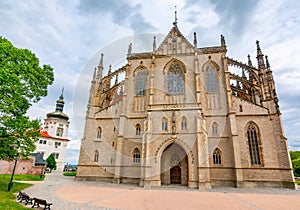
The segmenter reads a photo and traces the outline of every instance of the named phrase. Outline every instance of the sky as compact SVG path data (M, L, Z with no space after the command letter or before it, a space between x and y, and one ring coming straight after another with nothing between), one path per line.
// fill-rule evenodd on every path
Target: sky
M70 116L70 126L68 136L70 140L67 151L66 163L77 164L81 140L82 136L90 83L94 69L99 61L100 53L104 52L104 68L107 73L109 63L116 68L126 61L127 45L133 41L133 53L151 49L153 35L157 35L158 47L165 34L173 27L175 4L177 8L178 24L179 29L192 44L193 32L197 32L198 47L206 47L220 45L220 34L225 36L227 47L227 56L246 63L248 53L256 67L256 40L259 40L263 53L268 56L275 80L285 133L291 150L300 150L300 132L298 128L300 124L300 61L298 57L300 53L300 1L296 0L205 0L153 0L149 1L127 0L11 0L0 0L0 35L11 41L16 47L30 49L40 60L40 64L49 64L54 68L55 80L48 90L48 96L32 106L28 113L31 118L45 119L47 113L54 111L56 101L61 93L63 86L65 105L64 112Z

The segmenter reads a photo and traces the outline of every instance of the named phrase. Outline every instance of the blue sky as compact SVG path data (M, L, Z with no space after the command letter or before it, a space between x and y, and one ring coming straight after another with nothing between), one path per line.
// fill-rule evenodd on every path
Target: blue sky
M92 72L99 59L99 53L116 46L112 43L124 43L128 46L129 40L137 41L137 34L150 33L167 34L171 27L174 20L174 6L177 5L178 15L178 26L182 33L192 42L192 33L197 31L198 47L220 45L220 33L225 36L228 51L227 56L246 63L248 54L252 56L252 61L256 66L256 48L255 41L259 40L264 54L269 56L270 64L274 74L286 138L288 138L290 150L300 150L300 136L298 126L300 126L300 61L298 57L300 53L300 2L296 0L279 0L275 1L265 0L155 0L148 1L129 0L46 0L42 1L38 0L1 0L0 5L0 35L8 39L17 47L30 49L39 57L41 64L50 64L55 70L55 82L49 89L49 94L27 112L33 118L45 119L45 114L55 109L55 102L59 96L63 85L65 90L65 107L64 112L70 116L69 144L67 154L67 163L77 163L88 93ZM108 58L104 63L106 71L110 63ZM143 42L151 50L152 42L147 43ZM126 58L127 46L123 51ZM117 65L118 61L114 59L113 64ZM138 49L133 44L133 51Z

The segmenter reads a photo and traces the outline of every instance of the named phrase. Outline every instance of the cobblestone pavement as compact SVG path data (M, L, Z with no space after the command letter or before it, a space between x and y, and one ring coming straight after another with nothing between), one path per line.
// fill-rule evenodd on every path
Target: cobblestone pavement
M273 188L217 188L205 191L200 191L196 189L189 189L185 187L169 187L145 189L136 186L119 184L121 185L91 181L81 182L74 181L74 177L67 177L58 172L54 172L47 175L44 182L38 182L32 187L26 189L25 192L31 196L45 199L53 204L51 208L53 210L112 210L166 210L206 209L220 209L224 210L228 209L232 210L237 209L266 209L279 210L288 209L295 210L300 209L300 190L296 190Z

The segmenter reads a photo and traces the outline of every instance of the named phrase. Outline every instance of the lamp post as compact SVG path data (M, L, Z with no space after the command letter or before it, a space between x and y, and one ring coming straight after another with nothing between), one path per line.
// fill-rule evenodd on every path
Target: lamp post
M13 181L12 183L14 175L17 162L17 158L18 160L17 156L14 163L14 165L11 177L10 181L8 185L8 191L10 191L13 185Z

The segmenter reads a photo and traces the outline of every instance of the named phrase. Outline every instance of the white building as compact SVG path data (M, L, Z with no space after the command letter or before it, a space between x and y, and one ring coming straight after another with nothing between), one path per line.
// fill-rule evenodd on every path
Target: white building
M41 135L39 140L36 144L36 150L33 152L39 152L44 153L44 159L46 159L49 155L53 153L55 157L57 164L57 170L63 170L65 162L65 158L66 150L68 142L67 135L69 124L69 118L63 111L64 104L63 95L63 91L56 103L56 110L53 112L47 114L47 118L44 120L44 124L41 131Z

